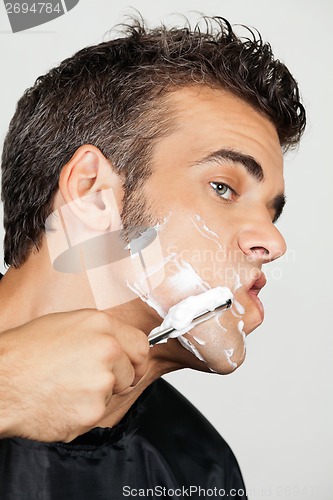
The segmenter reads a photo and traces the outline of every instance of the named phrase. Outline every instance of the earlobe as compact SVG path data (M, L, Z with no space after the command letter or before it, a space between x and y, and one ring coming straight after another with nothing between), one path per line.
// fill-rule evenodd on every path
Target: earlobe
M120 198L119 190L122 190L122 184L117 174L113 172L111 164L104 156L99 149L91 145L84 145L79 148L68 163L63 167L59 181L59 186L62 197L65 203L79 221L93 231L98 231L115 230L121 228L120 215L120 211L117 205L116 198Z

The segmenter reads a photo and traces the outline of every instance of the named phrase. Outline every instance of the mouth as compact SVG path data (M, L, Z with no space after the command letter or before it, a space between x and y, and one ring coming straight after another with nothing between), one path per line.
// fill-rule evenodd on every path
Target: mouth
M248 290L247 290L251 298L255 304L260 314L262 322L264 319L264 308L262 303L258 296L261 289L266 285L266 281L267 281L264 273L260 271L260 274L258 278L252 281L249 285Z

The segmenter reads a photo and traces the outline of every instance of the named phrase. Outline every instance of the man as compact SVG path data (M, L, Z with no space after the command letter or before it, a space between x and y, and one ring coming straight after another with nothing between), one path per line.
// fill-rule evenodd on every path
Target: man
M241 475L230 450L201 417L165 384L155 381L163 374L185 367L225 374L237 369L245 358L245 336L263 322L263 308L257 296L266 281L260 267L284 254L286 242L274 225L284 207L283 152L299 142L306 123L296 82L282 63L274 59L269 46L251 35L250 39L239 40L226 20L207 21L207 32L162 28L150 31L138 23L129 27L125 37L84 49L41 78L20 100L5 142L2 163L6 263L11 266L1 282L2 326L2 338L13 391L24 388L15 401L25 401L16 415L15 410L2 427L5 438L0 445L2 498L51 498L118 498L151 488L158 497L157 487L169 488L167 496L177 496L177 488L196 486L205 489L225 489L236 498L245 498ZM232 307L179 337L150 348L146 337L176 303L224 286L234 295ZM69 423L79 415L82 436L70 443L38 443L25 438L38 438L38 427L47 422L68 442L78 434ZM125 237L131 259L114 257L113 252L119 241ZM52 422L52 397L56 391L63 416ZM155 242L153 262L141 260ZM148 243L146 233L137 228L154 228L154 239ZM26 377L31 386L43 389L27 397ZM31 336L28 343L23 324L30 321ZM19 355L21 338L29 348ZM53 430L45 441L53 441ZM91 312L96 307L107 312ZM139 240L141 251L134 251Z

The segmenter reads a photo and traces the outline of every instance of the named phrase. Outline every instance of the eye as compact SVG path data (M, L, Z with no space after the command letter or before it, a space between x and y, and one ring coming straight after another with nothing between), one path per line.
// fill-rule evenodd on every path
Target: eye
M229 201L233 198L231 197L236 194L235 191L226 184L219 182L210 182L210 184L215 191L217 195L226 200Z

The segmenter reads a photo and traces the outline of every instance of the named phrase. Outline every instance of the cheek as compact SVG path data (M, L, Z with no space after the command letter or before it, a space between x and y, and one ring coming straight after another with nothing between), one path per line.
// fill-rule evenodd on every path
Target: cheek
M240 258L237 252L230 251L228 243L224 237L223 231L219 234L209 227L199 214L182 211L176 213L169 213L157 227L157 234L162 256L158 265L148 267L136 280L137 289L141 291L141 298L146 297L146 301L164 317L171 306L191 295L196 295L216 286L226 286L234 292L241 284L235 265L235 260ZM163 279L155 287L154 271L163 269Z
M174 217L160 234L160 240L166 255L176 255L179 261L186 262L190 264L203 281L209 283L211 287L222 285L231 287L236 285L234 271L236 259L241 257L237 253L230 251L230 245L229 234L222 230L217 233L206 224L205 220L198 214L185 214L177 213L177 217ZM180 270L170 268L169 275L176 274Z

